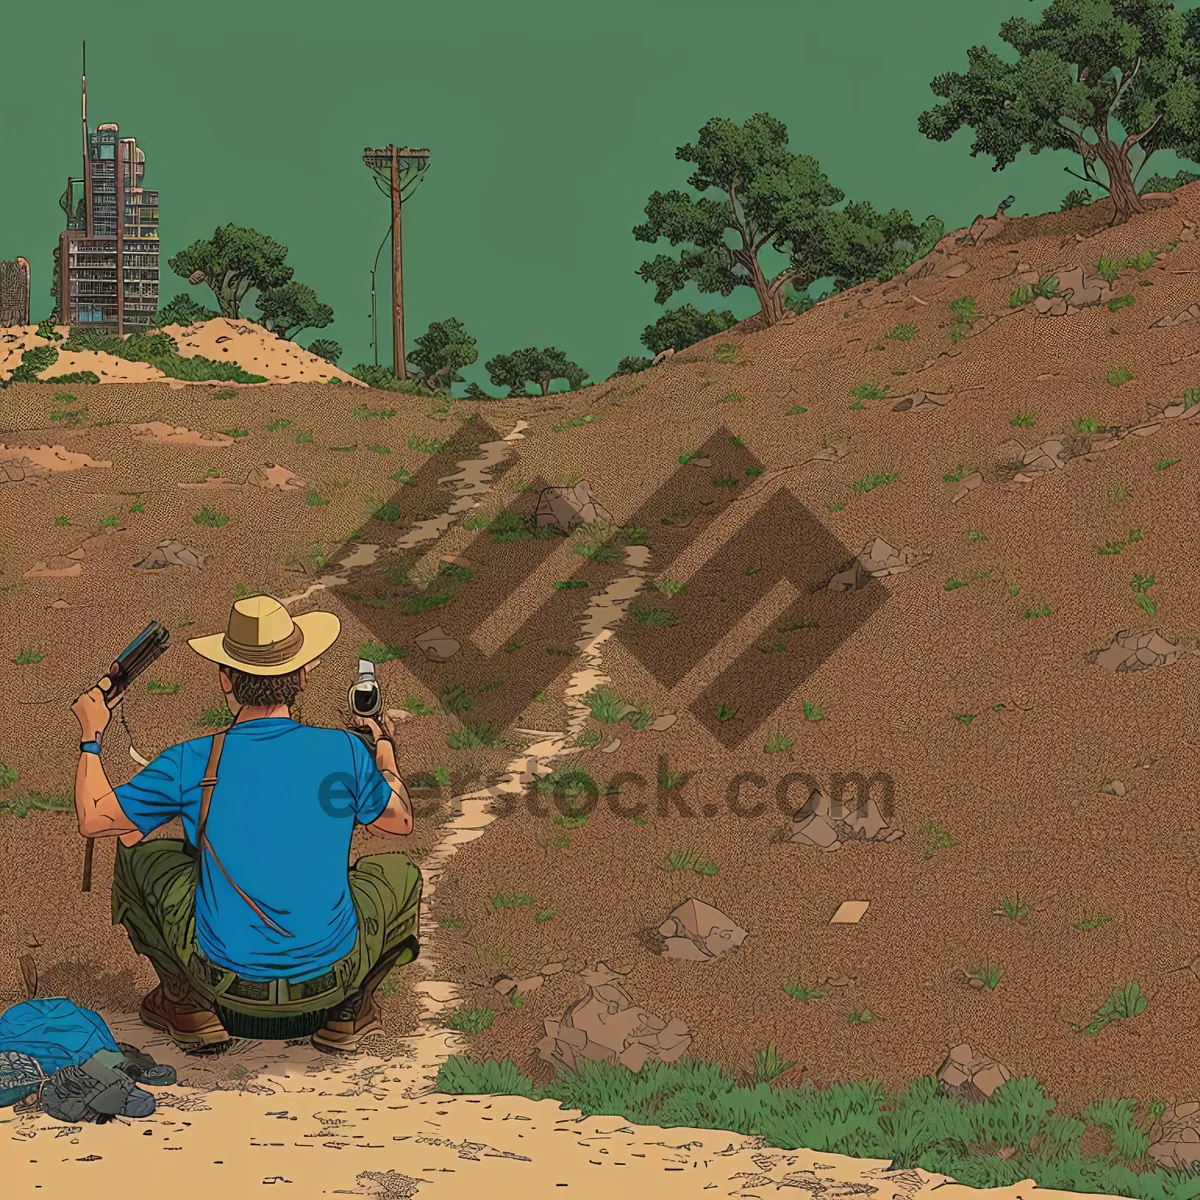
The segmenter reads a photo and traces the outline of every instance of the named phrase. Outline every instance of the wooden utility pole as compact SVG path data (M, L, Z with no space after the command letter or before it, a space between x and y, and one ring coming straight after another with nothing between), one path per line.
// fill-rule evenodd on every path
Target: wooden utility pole
M391 208L390 235L392 243L393 371L398 379L407 380L403 297L401 209L403 201L413 192L429 163L429 149L397 148L393 143L381 149L364 148L363 160L375 177L376 186L389 194ZM371 272L372 290L372 339L378 355L377 340L374 335L374 305L376 272L374 267ZM375 260L377 268L379 251Z
M400 173L397 147L393 144L389 147L391 154L392 255L393 361L393 369L396 377L403 380L407 378L403 306Z

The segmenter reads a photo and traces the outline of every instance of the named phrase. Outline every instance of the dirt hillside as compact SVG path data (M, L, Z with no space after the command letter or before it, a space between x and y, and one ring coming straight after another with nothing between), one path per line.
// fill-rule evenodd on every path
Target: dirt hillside
M0 710L6 876L0 892L0 944L36 956L47 991L128 1013L152 978L107 919L112 847L99 846L92 894L78 891L82 848L67 808L77 742L67 705L149 618L163 620L178 644L125 705L128 729L143 755L203 731L217 688L182 640L221 625L237 592L265 590L340 613L346 630L304 699L304 719L335 724L359 647L377 655L390 706L405 712L402 768L424 778L414 854L429 852L462 793L493 791L496 819L461 842L432 899L425 964L466 1009L487 1005L498 1015L469 1047L545 1076L559 1021L602 961L641 1006L686 1032L688 1053L742 1068L768 1042L815 1082L871 1077L893 1087L933 1071L963 1042L1073 1106L1102 1095L1194 1101L1200 876L1195 861L1196 503L1200 360L1200 184L1117 229L1096 209L957 230L902 278L841 294L770 330L744 327L688 349L652 370L549 399L440 403L308 383L182 391L154 381L115 386L14 385L0 394ZM533 518L542 487L582 482L620 533L595 525L559 538ZM607 793L589 814L535 805L534 777L556 768ZM872 803L837 813L825 797L837 772L876 777ZM1135 982L1147 1005L1126 1019L1092 1022L1113 991ZM412 1028L419 1011L403 974L388 1004L394 1034ZM0 961L0 1001L22 995L15 953ZM104 746L113 777L135 769L116 730ZM870 902L857 923L830 923L844 901ZM719 910L723 935L708 920L689 899Z

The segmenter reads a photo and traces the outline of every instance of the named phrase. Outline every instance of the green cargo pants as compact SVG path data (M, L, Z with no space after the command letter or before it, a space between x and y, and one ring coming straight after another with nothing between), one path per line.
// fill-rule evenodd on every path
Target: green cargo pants
M133 948L151 961L169 997L180 1000L189 988L207 1000L249 1017L284 1017L321 1011L335 1006L360 986L373 967L411 938L413 942L397 958L398 965L415 958L422 879L420 872L402 852L360 857L349 869L349 884L358 919L358 937L350 954L333 964L326 976L303 984L274 981L253 984L204 959L195 935L195 895L200 869L199 859L181 839L145 840L129 848L118 842L112 888L112 923L124 925Z

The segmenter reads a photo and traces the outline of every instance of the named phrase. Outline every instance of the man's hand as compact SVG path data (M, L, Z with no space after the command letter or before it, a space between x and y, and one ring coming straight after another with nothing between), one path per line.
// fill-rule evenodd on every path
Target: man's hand
M377 745L382 738L394 744L395 738L395 720L388 714L381 714L381 719L352 715L349 722L355 727L366 730Z
M108 726L111 716L111 707L120 702L120 696L114 696L111 701L106 701L104 693L98 685L79 696L72 706L72 710L79 724L81 732L81 741L96 740Z

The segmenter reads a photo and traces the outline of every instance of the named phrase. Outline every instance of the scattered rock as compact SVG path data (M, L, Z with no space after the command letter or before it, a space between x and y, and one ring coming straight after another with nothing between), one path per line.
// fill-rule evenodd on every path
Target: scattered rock
M177 540L169 539L157 544L154 550L142 560L134 564L135 569L157 570L173 566L194 569L199 569L203 567L206 556Z
M530 994L545 982L541 974L529 977L516 982L513 990L518 994L522 996Z
M964 1103L977 1103L990 1098L993 1092L1011 1077L1011 1072L996 1060L975 1055L970 1045L962 1044L950 1050L946 1059L937 1072L937 1078L942 1089L946 1094Z
M541 977L548 977L561 972L566 968L566 963L561 961L557 961L544 965L541 969Z
M130 433L137 440L169 445L194 445L210 448L216 446L232 445L234 441L233 437L214 431L199 431L180 426L173 426L163 422L155 421L130 426Z
M1188 1168L1200 1163L1200 1102L1186 1101L1167 1108L1155 1121L1150 1129L1148 1154L1163 1166L1179 1168Z
M830 920L830 924L858 924L869 908L870 901L852 900L842 902Z
M675 354L675 347L669 347L654 356L652 360L652 366L658 366L667 359Z
M923 392L902 399L892 407L892 411L899 412L914 411L945 406L949 397L943 396L936 396Z
M446 634L440 626L427 630L415 639L417 645L429 662L446 662L455 656L461 647L461 643Z
M865 586L871 579L897 575L925 562L930 556L909 546L898 548L877 536L867 544L851 564L833 576L827 585L827 590L831 592L853 592Z
M509 996L517 987L516 981L507 976L499 976L491 982L493 989L502 996Z
M601 964L582 976L589 992L569 1007L560 1020L545 1020L546 1035L539 1043L537 1049L541 1060L574 1071L580 1059L620 1063L636 1073L647 1060L672 1062L684 1054L692 1042L688 1027L680 1020L668 1021L638 1005L619 981L619 976Z
M646 727L649 731L662 732L671 728L678 720L677 714L669 713L658 717Z
M582 480L573 487L549 487L542 489L535 512L535 525L539 527L553 525L567 532L578 524L600 521L611 522L611 516L592 496L588 481Z
M1063 296L1047 297L1039 295L1034 297L1034 306L1039 315L1046 316L1057 316L1066 315L1068 311L1068 305L1066 300Z
M47 607L52 610L65 610L74 607L62 598L58 598Z
M1167 640L1156 632L1135 633L1130 631L1119 631L1109 646L1092 654L1091 659L1095 664L1118 673L1141 670L1173 664L1184 651L1185 647Z
M983 477L980 472L975 472L961 479L960 486L952 497L952 503L957 503L967 496L971 491L982 485Z
M1167 315L1152 324L1151 328L1168 327L1190 322L1200 319L1200 303L1196 303L1174 315Z
M662 954L667 957L700 961L711 960L741 946L748 933L716 908L693 899L688 899L671 913L658 928L658 933L664 940Z
M1101 784L1099 789L1102 793L1122 797L1126 795L1126 786L1121 780L1106 780Z
M47 560L40 561L24 573L23 578L60 578L73 577L82 574L83 566L81 561L64 556L54 556Z
M306 481L293 473L287 468L276 464L267 463L252 470L246 480L247 484L268 490L287 491L299 490L307 486Z
M823 851L836 851L843 843L856 841L893 842L903 837L903 831L889 827L874 798L869 795L859 804L847 811L839 804L835 813L832 799L819 788L814 788L804 805L794 814L789 842L811 845Z

